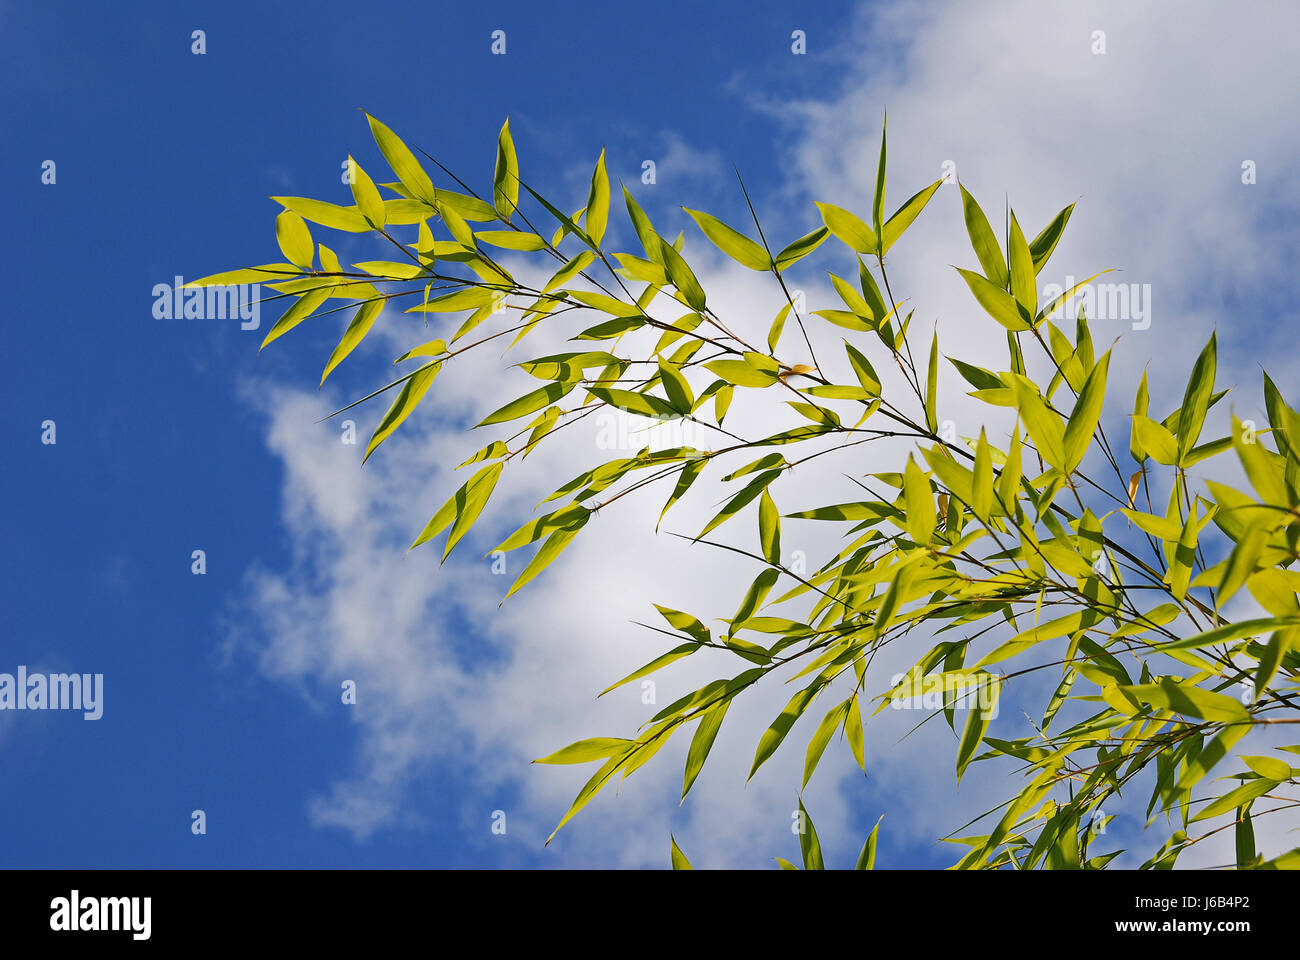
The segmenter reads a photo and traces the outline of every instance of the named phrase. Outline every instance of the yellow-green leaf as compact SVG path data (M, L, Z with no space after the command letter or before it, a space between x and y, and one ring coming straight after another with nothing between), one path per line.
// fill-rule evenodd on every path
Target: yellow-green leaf
M877 240L872 228L854 214L831 203L816 202L827 229L839 239L856 252L875 254L877 250Z
M607 228L610 197L609 183L605 163L605 152L603 148L593 171L584 221L585 230L595 245L599 245Z
M277 241L286 259L304 270L310 270L313 263L315 248L310 232L301 216L286 208L276 217L276 231Z
M673 870L693 870L693 867L677 845L674 837L670 833L671 853L671 862Z
M385 125L367 113L367 118L373 136L381 152L393 171L412 198L420 200L429 205L435 205L437 197L431 180L404 142Z
M380 444L391 435L410 414L420 402L440 369L440 362L434 361L417 370L406 382L376 429L369 442L363 460L363 464Z
M350 354L368 333L376 319L383 310L384 300L373 300L365 303L360 307L326 364L321 380L321 385L337 365Z
M627 752L634 745L635 741L613 738L592 738L575 742L545 757L534 760L533 763L548 764L573 764L590 762L599 759L605 759Z
M882 240L882 253L888 253L890 248L910 225L924 208L944 181L940 179L917 193L903 204L889 219L884 226Z
M723 252L736 261L756 271L766 271L772 268L772 261L764 248L718 219L707 213L682 207L692 217L705 235Z
M373 181L350 155L348 161L350 168L350 186L357 208L370 226L381 230L387 221L384 203Z
M1009 284L1009 272L999 244L982 210L964 186L960 186L963 202L963 211L968 233L975 253L986 276L996 288L1003 289Z

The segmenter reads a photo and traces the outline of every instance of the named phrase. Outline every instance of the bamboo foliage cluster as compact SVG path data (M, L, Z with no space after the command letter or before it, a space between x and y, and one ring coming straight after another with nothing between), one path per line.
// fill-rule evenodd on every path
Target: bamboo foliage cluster
M477 346L509 337L512 348L539 326L603 315L567 336L571 350L517 363L540 384L479 422L500 433L460 467L473 471L414 538L413 548L441 537L444 559L476 523L508 463L597 410L612 408L655 420L689 419L717 433L717 447L649 449L591 467L557 488L497 550L534 549L506 597L543 572L602 508L651 483L666 489L662 518L711 469L730 492L697 541L744 512L758 521L751 549L725 547L760 569L733 616L713 630L691 613L657 607L677 645L608 689L632 682L705 648L730 651L738 669L660 708L634 736L582 739L537 762L599 764L555 829L559 830L605 786L638 770L676 734L692 730L683 779L683 800L702 769L733 699L775 673L797 690L758 740L750 777L781 747L793 725L838 678L850 694L827 709L806 747L804 787L836 733L866 772L865 723L896 701L938 684L944 699L932 714L953 728L958 779L974 761L1011 760L1023 774L1023 789L981 817L983 834L948 838L964 847L958 868L1102 868L1120 852L1093 850L1102 805L1126 788L1148 790L1147 827L1165 841L1143 867L1168 869L1189 846L1232 826L1239 867L1300 867L1300 848L1268 861L1255 850L1254 819L1296 809L1295 744L1220 766L1249 730L1297 722L1300 512L1300 417L1265 374L1266 429L1233 420L1229 437L1203 438L1207 413L1228 391L1216 389L1216 341L1210 338L1191 372L1180 407L1162 418L1150 409L1146 373L1137 388L1127 451L1110 441L1101 420L1111 353L1098 354L1082 310L1071 336L1051 319L1074 291L1040 304L1037 283L1070 219L1072 204L1029 241L1011 213L1001 242L975 199L961 187L964 220L979 269L958 269L978 306L1006 333L1007 369L995 372L941 353L936 333L923 366L913 357L911 324L891 292L885 258L943 183L929 184L885 217L886 144L883 132L870 222L832 203L817 203L822 225L782 246L771 245L755 215L752 235L699 210L686 210L703 235L725 255L777 285L786 299L762 342L751 342L719 314L684 255L684 236L662 237L626 187L621 197L641 249L615 253L604 245L613 199L602 150L584 206L568 215L522 180L508 123L500 130L491 196L481 196L426 154L443 187L389 127L369 117L373 137L397 180L377 184L352 160L353 206L283 196L275 230L284 261L212 275L196 285L263 283L287 306L263 347L310 318L355 311L323 371L322 383L368 334L385 307L462 318L451 336L417 345L396 359L410 371L366 397L393 396L364 451L368 459L426 398L442 366ZM856 478L861 500L777 506L769 489L777 479L829 451L901 436L914 450L895 470ZM1009 437L946 438L940 434L936 387L950 366L980 402L1015 414ZM830 239L846 248L857 277L829 276L841 304L802 315L783 273ZM792 424L756 439L739 436L724 424L738 390L776 390L791 410ZM783 524L837 523L844 545L811 573L796 572L781 559ZM1042 670L1060 678L1047 702L1025 706L1024 735L1008 741L988 735L998 696ZM866 677L879 651L908 638L932 644L897 684L871 696ZM307 224L387 240L394 258L343 265ZM840 328L852 382L826 380L807 329L822 322ZM1210 479L1200 491L1188 472L1217 456L1237 457L1251 487L1242 491ZM500 261L503 251L553 262L551 278L538 289L516 279ZM1222 606L1244 588L1265 614L1231 623ZM810 819L800 838L805 868L824 864ZM898 369L904 389L888 397L871 358ZM659 333L652 351L622 356L631 331ZM879 822L858 856L859 868L873 867ZM673 867L691 866L674 839L669 843ZM1206 831L1206 821L1231 813L1229 824ZM1165 483L1170 492L1163 508L1151 495ZM1039 384L1030 366L1050 371Z

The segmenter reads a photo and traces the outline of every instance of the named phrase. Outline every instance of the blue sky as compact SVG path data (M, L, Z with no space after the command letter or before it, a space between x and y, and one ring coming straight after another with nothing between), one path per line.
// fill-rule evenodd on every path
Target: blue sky
M1280 122L1296 72L1282 44L1293 16L1279 7L1254 22L1177 22L1107 4L1050 18L1009 3L965 29L941 8L778 3L584 4L558 15L540 5L316 4L310 17L274 5L133 3L125 8L0 2L0 94L6 135L0 162L12 199L4 235L10 274L4 394L7 575L0 582L0 668L105 673L103 719L57 713L0 715L0 865L55 867L361 867L658 865L666 861L668 827L692 838L706 863L752 866L798 853L787 829L792 786L714 777L699 804L673 812L680 757L658 781L631 783L545 851L540 844L580 782L525 763L626 713L595 714L594 691L659 651L647 645L607 652L581 626L612 611L592 605L646 586L645 578L589 580L619 558L596 547L558 567L554 592L499 618L470 549L437 573L427 557L385 573L423 520L449 490L445 461L460 462L456 425L484 398L473 382L452 383L449 410L367 464L313 419L375 386L409 330L364 353L318 397L314 387L338 330L303 331L258 355L260 337L227 320L154 319L153 285L276 259L272 194L345 201L339 166L349 153L384 180L362 108L481 188L489 183L497 129L508 114L525 176L576 207L602 145L614 176L636 185L644 158L658 162L658 184L636 191L658 222L686 227L675 206L704 207L735 223L744 211L729 164L739 162L767 225L792 238L817 224L812 198L866 210L882 109L889 103L897 201L936 177L949 158L993 209L1007 189L1035 232L1060 206L1085 196L1057 264L1080 278L1109 265L1152 285L1163 312L1121 363L1129 373L1169 363L1168 389L1217 325L1232 377L1255 378L1258 357L1294 400L1295 136ZM849 865L869 827L883 812L882 866L937 866L952 860L925 839L959 824L948 751L941 770L911 770L900 754L865 786L842 765L809 804L833 865ZM926 277L968 259L954 201L919 231L906 277L931 295L925 317L960 339L964 303ZM378 711L339 705L338 680L355 674ZM1185 66L1197 51L1214 50L1225 72L1213 82ZM689 588L669 575L627 609ZM717 263L716 281L747 310L745 287ZM1106 26L1110 59L1089 58L1088 33ZM1258 160L1261 181L1251 193L1238 180L1242 158ZM520 825L498 838L486 826L497 808ZM208 834L191 835L191 810L207 812ZM793 29L807 31L808 55L790 53ZM489 53L494 29L506 30L507 55ZM207 574L190 574L192 550L206 551ZM577 665L545 675L535 665L570 658ZM56 421L57 444L39 442L44 420ZM530 698L529 672L555 687ZM1260 404L1253 378L1237 412ZM205 30L206 54L190 52L194 29ZM55 184L41 183L45 160L57 163ZM413 693L402 676L430 679Z

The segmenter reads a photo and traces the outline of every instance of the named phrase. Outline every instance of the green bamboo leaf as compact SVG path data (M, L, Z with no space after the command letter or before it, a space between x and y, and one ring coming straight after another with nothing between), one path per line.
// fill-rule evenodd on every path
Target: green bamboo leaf
M551 513L525 523L496 547L495 551L508 552L533 542L553 531L585 520L590 511L587 507L576 503L572 503ZM500 441L495 441L490 446L460 466L482 459L490 459L508 452Z
M905 522L908 532L918 544L928 544L937 524L937 516L930 481L917 465L910 455L903 477L903 487L905 510Z
M785 738L794 723L816 696L820 689L820 685L815 680L812 684L796 693L761 738L747 781L752 778L754 774L771 756Z
M881 145L879 157L873 206L873 224L876 235L883 240L884 222L884 205L886 181L886 141L887 115L882 122L882 128ZM883 245L873 252L883 255L885 251Z
M825 870L820 843L812 821L800 798L799 803L799 811L804 829L800 831L800 845L805 870Z
M1084 384L1063 435L1064 457L1064 473L1072 473L1079 467L1092 444L1093 436L1099 421L1104 401L1110 352L1106 352L1093 368Z
M781 560L780 539L780 519L778 511L767 490L765 488L761 493L759 514L760 530L760 541L764 557L770 564L779 565Z
M1198 518L1198 503L1194 502L1186 517L1177 542L1172 551L1168 551L1170 555L1167 579L1172 597L1181 603L1186 596L1196 555L1196 548L1200 529L1210 520L1210 516ZM1226 594L1221 590L1218 600L1221 604L1236 588L1237 584L1233 584Z
M508 220L515 212L518 206L519 188L519 170L517 157L507 118L499 132L493 186L493 200L495 208L501 216Z
M1300 638L1300 632L1292 628L1274 633L1260 658L1255 678L1255 690L1267 690L1278 667Z
M1248 803L1237 809L1238 820L1235 829L1235 844L1238 869L1244 869L1251 865L1257 858L1255 839L1252 820L1250 814L1250 804Z
M1010 515L1015 513L1022 480L1021 469L1021 438L1018 424L1013 431L1012 439L1008 449L1007 460L997 478L996 490L1000 508Z
M434 205L438 199L430 178L405 144L384 124L367 114L367 118L373 136L381 152L393 171L412 198L420 200L427 204Z
M1041 724L1042 730L1046 730L1065 701L1071 691L1076 678L1076 672L1068 668L1064 673L1061 681L1050 699Z
M456 242L467 251L472 254L478 250L474 233L465 220L452 207L438 206L438 213L447 228ZM470 263L474 262L471 258Z
M1131 426L1130 453L1133 459L1140 464L1146 460L1146 454L1139 435L1136 419L1137 416L1146 416L1149 408L1149 392L1146 369L1144 368L1135 398L1134 412L1135 418Z
M1292 507L1292 495L1285 478L1282 459L1269 453L1255 437L1247 435L1240 420L1234 415L1232 419L1232 433L1233 443L1246 474L1262 503L1285 507Z
M603 696L607 693L619 687L648 675L677 660L694 653L700 649L700 642L688 642L680 645L660 656L603 690L598 696Z
M488 486L489 493L501 473L502 463L495 463L482 468L453 494L439 509L428 522L409 549L413 549L436 536L453 523L469 501L479 499L478 492L483 486Z
M424 274L424 269L419 263L388 261L367 261L354 264L357 268L374 276L389 279L412 280Z
M1265 402L1270 424L1273 429L1272 435L1278 446L1279 453L1292 459L1300 459L1300 414L1287 405L1272 379L1265 372L1264 377L1264 386Z
M492 205L481 199L439 187L435 192L434 206L439 210L451 209L464 220L474 222L484 222L497 220L497 213ZM398 201L386 201L389 211L389 223L401 222L393 217L394 204ZM424 211L424 218L429 215L428 205L418 200L419 207Z
M1197 687L1188 682L1181 682L1175 678L1166 677L1161 682L1119 687L1120 691L1136 700L1213 722L1239 723L1249 720L1249 715L1245 707L1236 699Z
M858 502L831 505L784 515L788 519L808 519L833 521L856 520L877 520L894 517L901 518L899 511L887 504L872 502Z
M659 358L658 363L661 379L668 399L674 411L680 414L689 414L694 406L694 396L688 383L677 364Z
M993 475L992 452L986 438L984 430L982 426L976 446L976 454L972 474L972 482L971 507L976 516L987 523L993 512Z
M932 344L929 357L926 390L925 411L927 428L932 434L938 430L937 405L938 365L938 342L936 330L932 338Z
M990 675L980 684L980 693L972 696L968 719L959 746L957 761L957 778L959 782L962 775L987 731L1000 694L1001 679ZM987 695L982 692L986 689L990 691Z
M999 244L982 210L964 186L960 186L963 202L963 213L969 237L984 274L996 288L1005 289L1010 282L1008 269Z
M751 502L772 482L781 474L782 470L771 470L760 474L738 493L730 499L697 536L697 540L705 536L714 529L736 514L740 510Z
M780 251L774 259L777 271L781 272L811 253L823 242L829 234L828 228L823 226L794 241Z
M277 241L286 259L305 271L311 270L314 258L315 246L308 228L302 218L291 210L285 209L276 217L276 231Z
M1029 317L1014 297L979 274L956 267L977 301L993 319L1011 331L1030 330L1032 326Z
M579 792L569 809L561 819L546 841L547 845L562 828L604 787L624 762L625 757L617 756L609 759L592 777Z
M1120 507L1120 511L1141 530L1163 540L1176 541L1181 534L1182 528L1176 521L1165 517Z
M716 393L714 397L715 413L715 418L719 426L721 426L734 394L734 387L730 384L724 384Z
M714 706L705 711L701 718L689 749L685 766L682 795L683 801L699 774L713 745L730 703L730 699L722 699Z
M363 460L363 464L382 442L388 438L418 405L439 371L441 362L435 361L420 368L408 379L377 427L368 444Z
M845 736L855 760L865 775L865 760L864 737L860 707L855 693L850 699L850 704L845 715L843 728Z
M1261 634L1278 629L1300 626L1300 617L1270 617L1242 620L1193 635L1153 646L1150 651L1156 652L1207 647Z
M711 634L707 627L696 618L686 613L668 608L655 604L656 608L669 624L676 629L694 638L696 642L701 644L709 642Z
M308 221L331 228L356 233L367 232L371 227L357 207L344 207L322 201L301 197L275 196L270 198Z
M596 255L590 251L583 251L570 259L554 274L543 289L544 294L562 286L592 263Z
M586 389L590 395L612 406L636 415L656 419L669 419L681 416L680 412L667 402L655 396L624 390L591 387Z
M1178 444L1172 433L1161 424L1142 414L1134 414L1132 420L1133 444L1142 455L1142 459L1148 456L1161 464L1170 465L1176 464L1178 459Z
M530 252L545 249L547 244L545 239L534 233L523 231L501 230L481 231L473 235L478 240L500 248L519 251Z
M675 870L693 870L693 867L677 845L674 837L670 833L671 852L670 850L672 868Z
M1269 792L1279 785L1276 781L1268 779L1260 779L1250 781L1211 802L1190 818L1189 822L1195 822L1221 815L1250 802L1252 800Z
M1263 777L1280 783L1292 779L1292 773L1289 764L1275 757L1253 755L1247 756L1243 755L1241 759L1251 770Z
M827 229L840 240L852 249L861 253L876 254L878 247L876 235L868 225L849 211L830 203L816 202Z
M1112 635L1118 637L1139 634L1174 621L1181 615L1182 611L1178 605L1173 603L1164 603L1141 615L1140 619L1136 619L1122 627Z
M970 384L978 390L994 390L1005 389L1005 384L992 372L984 368L972 365L952 357L947 357L962 376Z
M386 222L386 213L383 201L373 181L349 154L348 161L350 169L350 186L357 208L370 226L376 229L382 229Z
M355 348L365 337L382 311L384 304L384 300L373 300L362 304L327 362L320 383L323 384L329 375Z
M1070 634L1083 627L1086 612L1076 612L1023 631L993 650L974 666L979 668L1003 661L1017 655L1041 642Z
M801 790L807 786L829 742L831 736L844 721L852 699L836 704L824 717L810 741L807 748Z
M679 474L676 485L672 493L662 509L656 525L656 530L669 509L687 492L709 461L704 457L687 462Z
M890 248L910 225L924 208L944 181L940 179L929 186L919 191L899 208L885 224L882 234L882 253L888 253Z
M259 351L298 325L329 298L329 290L318 288L302 294L277 321L268 332L259 348Z
M1008 256L1011 280L1011 291L1016 301L1029 317L1035 317L1037 310L1037 295L1036 274L1031 253L1013 211L1010 218L1010 231Z
M874 866L880 821L884 819L882 814L865 842L855 867L856 870L873 870Z
M1183 771L1174 788L1174 794L1187 794L1202 779L1230 752L1233 747L1250 729L1251 725L1242 723L1229 725L1222 728L1218 734L1197 753L1188 757Z
M546 385L508 403L494 412L477 424L478 427L514 420L540 410L567 395L575 387L573 382L555 382Z
M1064 471L1065 463L1064 440L1064 427L1059 416L1048 408L1034 384L1023 376L1011 375L1017 408L1036 447L1043 460L1058 470Z
M223 272L185 283L182 288L195 288L211 286L228 286L249 283L264 283L301 277L302 269L290 263L274 263L255 267L245 268Z
M470 464L498 458L506 455L509 451L507 446L503 441L495 440L458 465L456 470Z
M676 249L667 244L661 244L661 251L667 273L687 305L697 311L705 310L706 300L705 293L694 274Z
M1216 337L1214 333L1198 356L1191 373L1186 389L1176 431L1178 462L1183 463L1199 438L1213 392L1217 366L1217 350Z
M593 172L584 220L585 230L595 245L599 245L607 228L610 198L610 191L605 162L605 151L603 147Z
M611 296L591 291L569 291L568 296L578 302L592 308L619 318L638 317L644 317L644 311L634 303L630 304Z
M556 233L552 241L552 246L558 246L564 236L571 233L582 241L588 246L594 249L596 246L586 232L573 221L584 211L576 211L572 219L564 214L526 183L520 181L520 185L547 210L547 212L561 224L561 228Z
M445 341L441 339L436 339L411 349L394 360L394 365L411 358L424 357L437 357L447 352L447 346Z
M741 264L757 271L765 272L773 268L772 259L763 247L718 219L707 213L682 207L694 220L708 239L724 253Z
M635 741L613 738L592 738L575 742L547 756L531 762L543 764L573 764L590 762L599 759L606 759L626 753L635 745Z
M769 348L769 352L775 353L784 325L792 306L792 303L786 303L778 312L769 330L767 341Z
M704 364L705 368L714 373L731 385L760 388L767 387L777 382L779 378L777 372L755 368L748 360L722 359Z
M407 309L404 313L421 312L456 312L495 306L498 292L485 287L474 286L461 289Z
M524 586L544 570L568 545L587 521L583 520L552 533L530 561L510 588L502 602Z
M1061 211L1057 215L1035 238L1029 245L1032 257L1035 273L1041 272L1047 261L1056 247L1074 208L1075 204L1071 204Z
M661 240L651 224L650 220L625 186L622 187L626 206L635 231L649 260L658 264L663 264L663 258L660 250Z
M876 327L867 317L848 311L826 309L813 311L813 315L818 316L837 326L857 332L870 332Z
M734 624L741 623L749 620L760 607L781 575L778 570L772 567L767 567L759 573L747 591L737 612L732 619L733 633L735 629Z

